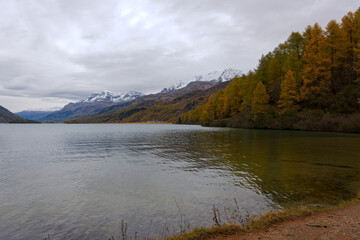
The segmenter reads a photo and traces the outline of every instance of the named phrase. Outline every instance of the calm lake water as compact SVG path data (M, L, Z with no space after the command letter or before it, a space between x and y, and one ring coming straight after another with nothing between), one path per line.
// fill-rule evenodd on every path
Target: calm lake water
M212 224L212 207L235 209L234 197L244 213L259 214L267 210L294 206L300 204L334 204L353 197L360 189L360 135L350 134L228 129L175 125L109 125L64 125L60 124L46 125L15 125L1 124L0 129L0 239L44 239L49 233L52 239L107 239L112 235L119 236L122 218L128 225L128 233L138 232L138 236L147 236L163 232L165 224L174 232L180 230L180 210L186 223L192 226L208 226Z

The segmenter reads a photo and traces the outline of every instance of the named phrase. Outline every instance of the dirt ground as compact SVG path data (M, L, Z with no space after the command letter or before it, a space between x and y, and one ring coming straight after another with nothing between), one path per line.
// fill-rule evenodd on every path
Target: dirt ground
M233 236L214 238L218 240L231 240L254 239L258 240L279 239L310 240L314 239L321 240L348 240L352 239L360 240L360 203L352 205L345 208L318 213L309 217L304 218L291 221L287 221L273 226L267 230L259 232L247 233L239 233Z

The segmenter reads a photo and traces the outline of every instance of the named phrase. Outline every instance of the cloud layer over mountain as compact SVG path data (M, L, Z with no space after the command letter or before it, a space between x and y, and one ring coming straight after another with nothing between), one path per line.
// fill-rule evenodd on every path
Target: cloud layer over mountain
M195 1L135 0L129 1L107 0L100 1L90 0L39 0L27 1L16 0L12 1L0 1L0 104L14 111L30 108L49 107L63 104L86 97L91 92L106 89L123 92L134 90L146 93L155 92L175 82L191 80L196 75L227 68L237 68L245 73L256 66L261 54L270 51L279 43L285 41L292 31L303 31L308 24L319 22L323 27L332 18L338 19L349 11L355 11L358 6L358 2L351 0L318 0L290 1L280 0L270 1L248 0L240 1L226 0L222 1L212 0Z

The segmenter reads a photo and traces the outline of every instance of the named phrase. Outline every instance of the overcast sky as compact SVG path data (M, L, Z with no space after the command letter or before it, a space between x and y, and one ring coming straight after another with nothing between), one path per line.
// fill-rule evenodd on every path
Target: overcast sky
M192 80L194 75L203 74L216 70L220 71L230 67L239 69L245 73L255 68L262 53L266 53L272 50L281 42L285 41L292 31L303 31L307 25L319 22L324 28L331 19L340 20L348 11L355 11L359 6L358 0L220 0L127 0L0 0L0 104L12 111L59 106L84 98L94 91L107 90L124 93L130 90L135 90L147 93L154 93L181 80Z

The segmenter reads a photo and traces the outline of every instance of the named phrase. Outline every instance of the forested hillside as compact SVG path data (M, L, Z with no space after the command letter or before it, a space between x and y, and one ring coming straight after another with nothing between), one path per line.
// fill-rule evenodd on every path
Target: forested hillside
M360 132L360 7L355 13L349 12L339 23L334 20L330 21L324 29L317 24L307 27L303 33L293 32L286 41L267 54L262 56L256 69L245 75L236 77L227 88L216 93L209 97L208 101L195 109L181 116L179 123L200 124L214 126L222 126L254 128L289 129L333 131Z

